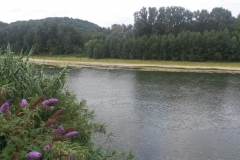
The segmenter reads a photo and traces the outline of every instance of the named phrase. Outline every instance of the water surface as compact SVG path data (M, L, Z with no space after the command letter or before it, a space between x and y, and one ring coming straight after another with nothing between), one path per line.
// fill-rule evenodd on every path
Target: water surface
M236 74L200 73L186 73L150 71L122 70L106 70L87 68L73 69L70 73L67 83L68 89L75 92L79 100L86 99L90 109L94 109L97 115L96 120L106 123L109 131L113 132L115 136L112 140L112 148L127 151L131 149L135 155L136 159L149 160L174 159L239 159L240 149L240 75ZM101 142L97 136L96 141Z

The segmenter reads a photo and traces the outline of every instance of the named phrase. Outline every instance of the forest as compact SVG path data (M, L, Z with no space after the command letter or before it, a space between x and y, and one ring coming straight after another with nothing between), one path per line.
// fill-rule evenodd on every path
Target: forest
M156 7L142 8L134 13L134 24L114 24L109 28L103 28L93 23L78 19L74 19L65 17L61 18L48 18L40 20L19 21L8 24L0 21L0 46L12 45L14 51L18 51L22 49L27 51L34 47L36 55L40 54L53 55L71 55L86 56L97 59L101 58L159 60L188 61L240 61L240 14L235 18L230 11L221 7L214 8L209 12L204 9L195 11L191 11L182 7L170 6L172 7L160 7L158 10Z

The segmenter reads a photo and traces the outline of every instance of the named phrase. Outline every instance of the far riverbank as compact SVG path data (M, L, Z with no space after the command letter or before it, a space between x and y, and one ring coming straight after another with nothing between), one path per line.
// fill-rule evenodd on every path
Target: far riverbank
M100 60L84 58L62 57L49 57L51 58L44 57L42 58L34 57L29 60L37 64L42 64L60 67L66 66L67 65L71 67L75 67L79 68L86 67L98 68L107 69L133 69L151 71L171 71L194 72L200 72L229 73L240 73L240 63L233 63L221 62L223 63L215 62L202 62L204 63L196 62L183 62L161 61L152 61L130 60L107 60L109 59Z

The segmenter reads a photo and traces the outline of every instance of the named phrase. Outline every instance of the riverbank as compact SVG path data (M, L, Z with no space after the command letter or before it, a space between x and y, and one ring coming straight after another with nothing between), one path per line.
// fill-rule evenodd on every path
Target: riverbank
M34 57L29 60L37 64L42 64L60 67L66 66L67 65L71 67L81 68L86 67L96 68L109 69L133 69L151 71L172 71L193 72L211 72L226 73L224 72L231 73L240 73L240 64L238 63L222 63L206 62L202 63L198 62L194 63L195 62L173 62L167 61L169 62L163 61L140 61L136 60L136 61L132 60L126 61L128 60L96 60L84 58L49 58L49 59L45 57L43 58L38 58Z

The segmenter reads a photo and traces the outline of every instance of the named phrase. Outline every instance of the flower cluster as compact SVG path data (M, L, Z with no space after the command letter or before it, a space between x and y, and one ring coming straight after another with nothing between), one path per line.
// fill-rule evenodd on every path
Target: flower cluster
M3 113L1 114L6 114L8 111L10 107L9 108L9 104L10 103L6 102L4 104L3 103L0 109L0 111Z
M50 142L42 149L46 152L51 149L53 144L55 141L59 141L66 140L72 137L77 135L79 133L76 131L71 131L73 130L77 128L78 127L70 127L66 129L61 125L54 129L55 123L59 119L63 116L59 114L61 114L64 110L66 110L63 106L61 109L57 111L51 116L49 118L47 122L45 122L45 127L51 129L53 129L53 133L51 142ZM5 117L6 118L8 114L6 113L8 112L10 108L11 100L7 100L5 103L4 102L0 108L0 111ZM54 98L50 98L52 99L44 100L42 103L42 107L40 107L40 108L44 107L49 109L52 110L54 109L54 106L47 106L50 104L58 102L58 99ZM42 153L38 151L32 151L26 154L26 158L31 159L38 159L43 157ZM29 105L29 104L26 99L21 99L23 100L19 101L19 107L20 107L15 113L15 115L17 115L22 111L22 107L25 107ZM74 156L72 155L63 155L68 158L65 159L69 160L73 160ZM19 156L18 153L14 154L11 155L16 157L18 157L13 159L18 159ZM38 106L37 105L37 100L35 105L34 103L34 106ZM64 156L60 154L61 155L56 155L60 157ZM30 110L32 105L30 105L29 108ZM40 101L38 102L39 104L40 102Z
M68 133L64 136L68 138L78 135L77 134L79 133L77 131L73 131Z
M61 124L57 129L54 130L53 134L56 135L60 135L64 133L65 133L65 131L63 127L62 126Z
M44 151L47 151L51 149L52 145L55 141L58 141L67 140L67 139L77 135L78 133L77 131L67 132L69 131L76 128L77 127L70 127L65 130L63 126L61 125L54 129L53 129L53 133L52 142L48 144L44 147ZM45 127L50 128L54 128L54 126L55 122L63 116L59 115L66 109L63 107L61 109L57 111L51 116L49 118L45 123ZM52 99L44 100L42 103L43 106L45 107L49 107L50 110L53 110L54 108L54 106L50 106L50 107L47 105L58 102L58 99L54 98L50 98ZM27 158L32 158L32 159L36 158L40 158L42 156L38 157L36 155L38 154L36 153L42 154L38 152L37 153L34 151L35 152L31 152L26 155ZM67 160L73 160L74 156L73 157L72 155L68 157ZM65 154L64 156L66 156Z
M11 103L11 99L7 100L6 103L8 103L10 105Z
M8 111L10 107L11 101L10 99L8 100L1 106L0 111L4 114L6 114ZM28 105L28 103L26 99L22 99L21 102L21 107L24 107Z
M68 138L72 137L77 135L79 133L77 131L67 132L69 131L76 128L77 127L70 127L65 130L61 124L59 127L58 125L58 128L53 131L53 135L55 136L59 136L60 134L60 136L64 134L65 134L65 137Z
M51 144L49 144L45 146L44 149L46 151L51 149Z
M33 152L29 152L26 156L26 158L32 159L41 158L42 156L42 154L41 153L36 151L31 151Z
M50 98L52 99L44 100L42 103L42 105L47 105L58 102L58 99L54 98Z
M28 103L26 99L22 99L21 102L21 106L24 107L28 105Z
M54 106L50 106L49 108L50 110L54 110Z

